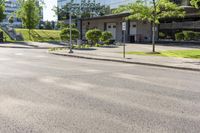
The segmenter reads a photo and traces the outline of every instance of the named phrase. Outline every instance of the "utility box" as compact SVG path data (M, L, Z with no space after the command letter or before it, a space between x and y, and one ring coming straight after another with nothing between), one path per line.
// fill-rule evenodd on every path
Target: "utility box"
M3 42L4 38L3 33L4 32L0 31L0 42Z

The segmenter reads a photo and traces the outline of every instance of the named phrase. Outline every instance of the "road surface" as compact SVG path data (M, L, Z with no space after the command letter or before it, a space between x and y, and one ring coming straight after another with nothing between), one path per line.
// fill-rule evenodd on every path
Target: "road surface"
M200 73L196 72L179 70L137 65L88 60L51 55L47 53L47 50L31 49L18 49L0 48L0 133L200 133Z

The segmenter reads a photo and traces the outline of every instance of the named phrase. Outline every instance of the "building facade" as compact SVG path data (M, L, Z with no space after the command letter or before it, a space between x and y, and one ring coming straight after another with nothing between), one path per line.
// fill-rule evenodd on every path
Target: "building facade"
M178 32L184 31L185 30L196 31L200 32L200 11L190 6L190 4L189 0L173 0L171 1L175 3L178 5L183 7L186 12L186 16L183 18L169 18L161 20L159 21L161 22L158 26L156 35L156 39L161 39L158 33L162 33L166 34L165 39L175 40L175 34ZM122 42L124 38L124 34L122 30L122 22L126 20L123 19L130 14L126 13L123 13L121 14L114 14L103 16L92 17L87 19L82 19L80 22L79 27L81 34L81 38L85 40L85 33L90 29L92 29L97 28L102 30L103 31L109 31L111 32L113 36L113 40L117 42ZM138 42L149 42L151 41L152 31L152 26L151 24L147 22L135 21L127 21L127 26L126 30L125 37L126 42L131 42L129 43ZM125 0L106 0L108 1L101 0L97 0L94 2L100 2L103 4L105 3L110 5L114 8L120 5L123 5L132 1L121 2ZM80 3L80 0L75 1ZM115 2L116 6L113 6ZM59 0L62 1L64 0Z
M10 16L13 16L14 17L14 21L12 25L15 27L21 27L22 25L22 24L21 20L16 17L15 13L19 8L19 3L18 5L17 0L9 0L5 1L5 10L6 18L3 20L2 25L9 25L9 20Z
M83 40L85 39L85 35L88 30L97 28L103 31L108 31L112 33L112 40L116 42L123 42L125 37L125 41L130 43L139 42L150 42L151 40L152 33L151 30L151 24L145 21L126 21L125 18L130 13L120 13L122 14L117 14L102 16L85 19L81 20L80 26L81 36ZM126 22L126 31L123 31L122 28L122 23L125 22Z

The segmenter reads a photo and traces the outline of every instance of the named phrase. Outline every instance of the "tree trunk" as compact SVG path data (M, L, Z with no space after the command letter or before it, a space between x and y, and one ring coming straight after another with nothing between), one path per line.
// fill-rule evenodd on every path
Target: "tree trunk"
M31 40L31 34L30 36L31 30L29 28L29 40Z
M153 21L152 31L153 29L152 34L152 52L155 52L155 23Z
M153 0L153 5L154 9L153 14L153 20L152 33L152 52L155 52L155 30L156 26L155 28L156 24L155 26L156 20L156 4L155 0Z

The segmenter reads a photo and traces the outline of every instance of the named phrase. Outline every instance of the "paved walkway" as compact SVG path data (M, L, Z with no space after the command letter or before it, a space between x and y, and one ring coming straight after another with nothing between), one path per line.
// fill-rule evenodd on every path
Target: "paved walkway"
M0 47L7 48L31 48L46 49L56 47L63 47L65 46L58 43L53 43L39 42L17 42L15 43L0 43Z
M116 48L94 48L94 50L74 50L74 52L73 54L69 54L68 51L58 51L52 52L53 54L60 55L76 57L82 58L95 59L112 61L123 62L139 64L149 65L166 67L175 68L185 69L194 70L200 71L200 60L196 59L179 58L171 57L152 56L132 55L126 55L126 59L123 59L122 51L123 47L121 46L120 46ZM157 50L159 51L166 50L183 50L196 49L200 48L200 46L192 46L188 47L184 46L157 46ZM129 51L151 51L151 45L147 45L141 44L143 45L138 44L135 44L131 45L127 45L126 50Z

